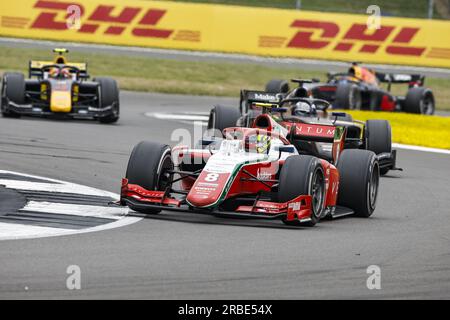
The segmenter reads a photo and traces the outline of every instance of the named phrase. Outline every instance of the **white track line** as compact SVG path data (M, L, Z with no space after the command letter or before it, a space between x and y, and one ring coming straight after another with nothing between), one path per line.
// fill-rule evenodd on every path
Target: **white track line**
M0 222L0 240L30 239L57 236L80 234L105 230L112 229L132 224L143 219L140 217L131 217L127 215L129 211L127 207L104 207L83 205L37 202L31 201L21 210L27 210L83 216L109 218L117 221L94 227L78 230L55 228ZM0 180L0 184L12 189L15 187L22 190L28 190L73 193L78 193L90 195L110 197L114 199L118 199L119 195L114 193L85 186L49 178L34 175L24 174L12 171L0 170L0 173L11 174L54 182L59 184L42 183L21 181L4 179Z
M48 213L59 214L73 215L77 216L90 217L94 217L112 219L119 219L125 216L127 212L123 210L119 210L115 207L103 207L91 205L81 205L61 203L45 202L33 201L29 201L25 207L18 211L28 211Z
M410 145L401 144L397 143L393 143L392 146L393 147L395 148L409 150L427 152L432 153L436 153L450 155L450 150L444 149L433 148L420 146Z
M209 114L203 115L182 114L157 113L152 113L148 112L144 114L148 117L153 117L159 119L166 120L187 121L198 121L207 122L209 118Z
M66 193L83 194L97 196L111 196L106 194L103 190L96 189L85 186L69 183L58 184L35 182L14 180L0 179L0 184L12 189L32 191L57 192Z

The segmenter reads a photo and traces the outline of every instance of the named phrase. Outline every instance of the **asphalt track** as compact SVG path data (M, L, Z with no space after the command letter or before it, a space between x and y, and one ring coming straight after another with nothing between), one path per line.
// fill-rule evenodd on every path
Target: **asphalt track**
M382 179L377 210L370 219L349 217L320 223L315 228L289 228L277 221L229 220L202 215L164 212L156 216L149 216L132 225L105 231L68 236L37 239L0 241L0 298L77 298L226 299L247 298L288 299L441 298L450 298L450 212L449 208L450 160L448 155L406 150L398 150L399 165L406 171L393 173ZM132 146L144 138L174 144L170 137L174 129L183 128L192 131L192 125L173 121L165 121L144 116L145 112L198 112L208 110L214 103L235 104L235 99L136 93L124 92L121 97L122 115L118 125L101 125L94 122L38 119L0 119L0 168L64 180L114 192L118 192ZM371 264L381 267L381 290L370 290L366 287L367 269ZM68 265L78 265L81 270L81 290L68 290L66 286Z

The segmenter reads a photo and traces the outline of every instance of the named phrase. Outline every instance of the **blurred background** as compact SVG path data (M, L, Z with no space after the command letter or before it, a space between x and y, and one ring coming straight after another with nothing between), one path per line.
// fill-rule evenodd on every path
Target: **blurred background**
M269 7L287 9L291 9L295 8L301 10L321 11L349 13L365 14L367 6L374 5L378 5L381 9L382 16L392 16L418 18L450 19L450 0L418 0L414 1L406 0L360 0L356 1L340 0L164 0L166 1L207 3L265 7Z

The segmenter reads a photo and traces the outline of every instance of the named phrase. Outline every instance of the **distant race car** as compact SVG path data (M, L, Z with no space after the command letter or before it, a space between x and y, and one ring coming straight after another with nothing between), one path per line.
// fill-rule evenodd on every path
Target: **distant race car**
M147 214L156 214L163 210L181 211L215 215L225 217L237 217L265 219L281 219L285 224L313 226L322 218L354 214L368 218L375 210L379 184L379 163L375 153L367 150L344 150L346 128L330 124L317 124L297 123L291 127L296 135L306 141L320 141L330 145L331 157L326 159L312 153L299 154L296 148L286 137L288 130L272 120L270 114L260 114L256 120L255 124L264 124L262 128L256 126L252 128L235 127L223 129L224 137L200 142L203 147L194 149L180 146L172 148L160 143L144 141L134 147L129 160L125 177L122 182L120 203L136 211Z
M119 96L119 91L116 81L110 78L100 77L88 82L87 63L68 63L64 54L69 52L65 49L53 49L56 54L54 61L29 61L29 79L25 79L24 74L7 72L3 76L1 84L1 112L4 117L18 117L22 115L48 117L52 116L83 119L84 118L97 120L102 123L112 123L118 120L120 111Z
M318 79L304 87L308 89L308 96L329 101L335 109L346 109L380 111L401 111L409 113L432 115L435 110L435 102L434 95L431 89L424 87L425 76L417 74L406 74L380 73L358 65L358 63L353 63L347 73L327 73L328 79L326 83L320 83ZM270 80L266 86L266 92L288 94L290 90L288 82L284 80ZM405 96L395 96L390 92L392 84L408 84L408 89ZM382 89L380 83L387 83L387 90Z
M210 112L207 129L215 129L221 132L224 128L236 126L247 127L252 127L260 114L267 113L271 114L272 118L286 128L292 128L292 124L300 122L322 125L332 125L344 127L345 131L344 143L346 149L364 149L372 151L377 155L381 175L385 175L390 170L402 170L396 167L396 150L392 150L391 127L388 121L382 120L354 121L350 114L339 112L328 112L331 103L321 99L308 98L307 91L302 85L306 83L311 83L311 80L293 80L300 83L300 87L286 95L257 91L241 90L241 100L239 109L233 107L217 105ZM287 139L302 153L304 148L317 155L329 159L331 150L329 145L311 141L305 141L296 138L295 134L288 134Z

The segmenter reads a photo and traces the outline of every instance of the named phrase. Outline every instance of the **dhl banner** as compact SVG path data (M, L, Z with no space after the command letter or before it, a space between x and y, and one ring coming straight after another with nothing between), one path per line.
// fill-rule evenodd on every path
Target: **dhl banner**
M368 29L367 24L368 16L277 9L184 3L167 1L133 0L17 0L11 1L1 0L0 5L0 36L16 37L135 46L241 53L258 55L309 58L442 67L450 67L450 22L446 21L382 17L378 29Z

